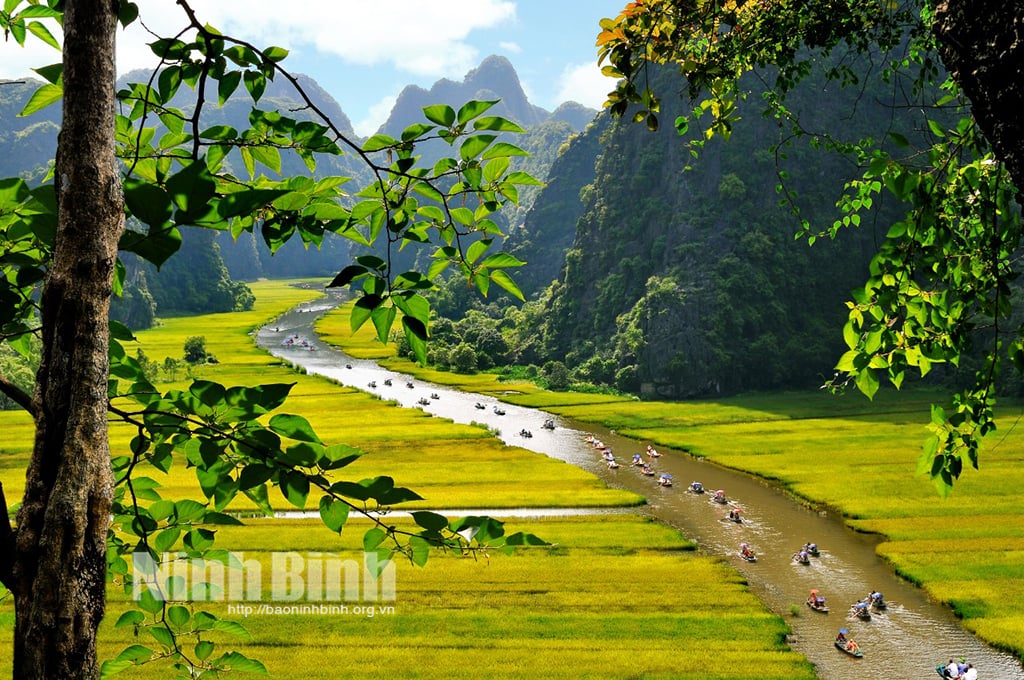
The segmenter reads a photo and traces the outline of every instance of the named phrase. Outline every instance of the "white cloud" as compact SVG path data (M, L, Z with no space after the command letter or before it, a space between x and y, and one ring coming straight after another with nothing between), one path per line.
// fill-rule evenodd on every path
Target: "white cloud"
M431 6L419 0L378 0L371 2L347 0L305 0L290 3L283 11L279 0L193 0L191 4L198 18L226 33L241 36L259 47L278 45L295 52L317 52L338 57L349 64L360 65L389 64L398 70L419 76L435 77L463 73L476 66L481 56L467 39L474 30L499 28L516 20L516 3L510 0L448 0L442 5ZM152 31L161 35L174 34L188 24L183 11L174 3L164 0L138 0L142 22L137 22L118 35L118 67L120 72L153 66L154 58L145 43L153 40ZM12 40L0 45L0 77L21 77L29 74L29 66L58 62L60 57L53 50L30 38L30 48L21 49Z
M523 52L522 47L518 43L509 41L499 41L498 46L503 53L510 54L518 54Z
M607 93L614 89L615 81L601 73L600 68L593 62L566 66L559 78L557 102L574 101L592 108L600 109L606 99Z
M389 95L372 105L364 118L358 121L353 121L353 127L356 133L363 137L367 137L375 133L387 119L397 100L397 97Z
M338 57L351 64L367 65L389 63L399 70L418 75L433 76L463 72L476 65L480 54L465 40L473 30L499 27L515 18L515 3L508 0L450 0L433 8L419 0L377 0L373 2L326 0L305 0L294 2L283 12L279 0L195 0L193 4L199 17L226 33L242 35L258 46L276 44L294 50L311 50ZM145 17L149 5L159 2L167 5L167 0L142 0L139 12Z

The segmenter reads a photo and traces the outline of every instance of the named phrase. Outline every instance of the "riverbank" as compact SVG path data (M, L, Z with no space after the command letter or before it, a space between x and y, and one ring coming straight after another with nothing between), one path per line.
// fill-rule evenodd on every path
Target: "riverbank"
M714 401L670 403L633 401L606 395L544 392L531 384L505 384L488 375L464 376L422 368L394 356L393 348L374 342L368 333L350 334L346 309L338 309L317 323L318 332L353 356L370 357L387 366L433 382L490 395L510 403L541 408L560 415L612 429L628 437L649 441L771 480L813 506L836 509L851 528L883 537L876 551L900 575L923 588L933 598L950 606L968 630L998 647L1024 658L1024 428L1015 427L1020 407L1003 406L998 429L982 450L980 471L967 470L949 499L940 499L927 477L916 473L916 463L929 415L929 404L942 398L941 393L920 391L880 393L872 403L858 394L832 395L820 391L777 395L752 395Z
M321 614L310 597L250 617L227 604L213 605L214 613L243 622L253 639L209 632L203 635L264 662L274 678L382 677L677 677L693 670L707 678L814 679L813 667L783 642L788 626L759 602L738 574L719 560L702 555L679 532L637 515L507 520L508 531L533 531L556 545L473 560L439 553L422 569L405 562L396 564L396 599L372 616L354 606ZM139 334L140 346L154 362L181 355L184 338L201 334L220 363L196 369L193 376L226 383L296 382L285 411L306 416L324 440L358 445L368 454L345 470L356 478L386 474L421 493L432 507L623 507L637 503L636 493L607 487L595 477L569 464L497 442L486 429L433 418L315 376L302 375L254 347L250 333L257 325L318 294L284 287L279 281L254 284L258 304L252 312L166 320L161 327ZM245 527L217 527L218 547L244 553L246 559L267 564L273 552L292 551L354 560L361 554L362 527L357 519L338 536L313 520L248 520ZM24 413L1 413L0 425L8 436L0 444L0 467L9 499L20 497L24 463L31 447L31 427ZM101 655L108 658L130 644L157 645L145 635L137 639L131 627L114 627L125 603L119 586L110 586L111 603L101 633ZM189 471L178 465L166 476L154 474L170 498L197 497L196 485ZM0 648L10 648L14 614L9 599L0 603ZM167 661L126 671L121 677L168 677ZM112 449L123 450L133 433L112 427ZM185 375L173 382L158 380L160 390L186 386ZM9 656L0 654L0 675L10 675ZM271 499L277 509L291 508L278 493Z

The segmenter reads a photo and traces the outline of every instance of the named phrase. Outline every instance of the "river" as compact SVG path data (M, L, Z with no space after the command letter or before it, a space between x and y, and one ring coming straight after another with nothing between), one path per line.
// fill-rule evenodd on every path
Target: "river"
M838 517L805 507L765 481L707 463L681 452L661 448L656 470L672 474L676 485L666 489L628 464L632 454L645 450L647 443L625 439L599 427L573 422L535 409L500 403L505 415L495 413L496 399L421 381L383 368L371 361L356 360L315 340L313 320L335 306L328 301L303 304L258 331L257 343L272 354L308 371L458 423L481 422L497 430L504 442L575 464L604 479L608 484L645 495L649 504L637 509L679 529L706 553L722 556L746 577L753 592L774 612L784 617L793 630L791 645L813 663L824 680L858 677L902 679L936 677L934 667L952 657L966 656L978 669L981 679L1024 680L1024 666L1011 655L993 649L962 629L949 609L929 600L921 590L901 580L875 555L876 538L849 530ZM849 617L849 606L874 589L883 593L889 607L866 622ZM832 641L839 627L847 627L866 655L856 660L835 650ZM613 449L622 467L609 471L596 450L584 440L590 432ZM724 489L731 504L724 506L711 502L711 494L690 494L687 485L697 479L709 490ZM827 614L812 611L803 604L811 587L820 589L832 610ZM792 555L806 542L817 542L822 554L807 565L795 563ZM748 541L759 557L755 564L738 559L739 543ZM317 352L297 344L285 346L283 341L296 335L314 342ZM741 509L742 523L724 520L727 508ZM547 418L555 421L554 431L541 427ZM528 438L519 434L524 428L533 434Z

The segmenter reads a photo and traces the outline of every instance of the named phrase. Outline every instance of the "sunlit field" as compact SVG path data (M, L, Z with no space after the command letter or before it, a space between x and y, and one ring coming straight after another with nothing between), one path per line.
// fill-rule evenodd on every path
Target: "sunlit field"
M942 500L929 478L916 470L931 403L943 403L943 392L926 390L882 391L871 402L858 393L835 395L820 391L749 395L716 401L644 402L601 395L546 392L515 386L505 393L493 376L480 375L475 380L492 380L487 392L512 403L542 407L549 412L611 428L624 435L678 450L773 480L809 504L829 506L843 515L851 527L885 537L876 550L897 572L955 610L967 628L999 647L1024 657L1024 428L1019 423L1023 410L1018 402L999 403L999 427L983 446L980 470L967 469L949 497ZM322 323L337 329L336 341L344 337L345 311L338 310ZM413 365L392 358L397 371ZM456 385L462 377L442 372ZM369 342L361 333L353 343Z
M556 546L489 556L485 561L447 555L433 558L425 569L397 563L394 601L346 602L329 614L259 614L255 607L248 617L235 615L250 630L253 640L223 638L248 656L264 660L272 676L311 678L364 677L679 677L681 665L701 665L700 678L814 678L811 668L784 645L785 624L762 609L734 571L717 561L696 557L691 545L667 527L629 514L595 518L531 520L526 529L548 537ZM361 529L357 520L339 539L312 521L259 520L245 527L222 528L222 540L263 563L267 574L268 551L287 549L357 560ZM105 648L112 652L133 641L131 631L104 629ZM225 605L211 607L219 615L228 616ZM163 677L155 671L138 677Z
M219 602L208 606L216 615L243 622L252 638L223 631L208 636L222 649L235 649L266 664L273 678L386 677L678 677L683 669L698 669L703 678L814 678L813 668L783 642L788 628L750 593L741 577L721 561L702 556L675 530L631 513L562 518L506 520L507 532L532 531L554 545L472 558L437 553L423 569L404 561L396 564L396 597L370 616L355 603L344 615L285 614L247 617ZM442 509L499 508L585 506L597 509L636 505L644 500L629 492L611 489L579 468L499 442L483 429L430 417L418 409L405 409L319 377L299 374L257 349L248 333L262 323L318 294L280 283L255 283L257 304L253 312L164 320L159 328L139 333L139 346L153 362L182 355L185 338L201 334L219 363L193 368L190 376L226 383L296 382L285 411L307 416L323 440L359 446L367 455L344 470L351 479L387 474L426 498L408 506ZM217 546L269 565L271 551L312 552L358 560L365 523L353 518L339 537L314 519L246 519L245 527L217 526ZM0 474L9 499L20 498L32 431L28 418L14 411L0 414L5 436L0 444ZM157 647L147 634L113 626L128 602L115 583L101 637L101 656L109 658L133 643ZM151 472L163 485L162 494L175 498L198 497L194 474L178 465L167 475ZM0 648L10 649L14 613L9 600L0 605ZM128 670L119 677L169 678L165 662ZM112 426L112 450L125 450L131 431ZM158 388L187 387L190 378L182 368L172 384L161 373ZM271 493L274 509L294 509L282 495ZM10 655L0 654L0 676L10 675ZM524 393L547 399L548 394L524 385ZM507 391L509 386L495 383L495 393ZM240 500L231 509L249 510Z

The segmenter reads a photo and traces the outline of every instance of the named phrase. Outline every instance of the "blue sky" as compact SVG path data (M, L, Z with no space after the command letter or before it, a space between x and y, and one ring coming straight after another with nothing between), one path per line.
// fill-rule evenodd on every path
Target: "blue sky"
M600 18L616 16L628 0L289 0L191 0L198 16L222 31L244 37L258 45L278 45L291 51L286 67L313 76L336 98L360 134L370 134L382 123L403 86L414 83L427 88L441 77L459 81L489 54L500 54L510 59L531 102L550 110L564 101L574 100L598 109L612 82L598 73L595 43ZM25 77L29 67L59 60L52 48L23 50L9 42L0 44L0 78ZM119 38L118 68L121 72L153 64L145 42L151 39L139 24ZM180 11L172 0L138 0L144 24L157 31L172 31L180 25Z

